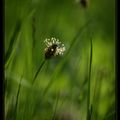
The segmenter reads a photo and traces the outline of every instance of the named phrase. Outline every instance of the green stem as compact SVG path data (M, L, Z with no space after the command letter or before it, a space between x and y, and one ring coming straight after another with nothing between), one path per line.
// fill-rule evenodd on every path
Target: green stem
M90 64L89 71L88 84L88 90L87 103L87 120L90 120L90 113L91 115L90 110L90 87L91 83L90 85L91 72L92 58L92 38L91 41L91 45L90 58Z
M32 84L34 84L36 77L37 79L38 74L42 68L46 60L44 59L37 71L33 79Z

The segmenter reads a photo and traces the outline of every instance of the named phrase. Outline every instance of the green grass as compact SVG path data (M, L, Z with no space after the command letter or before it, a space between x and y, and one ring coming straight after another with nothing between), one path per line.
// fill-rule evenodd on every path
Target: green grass
M10 2L7 0L5 2L5 25L5 71L5 120L61 120L65 119L72 120L115 120L115 112L116 114L115 105L115 45L114 21L114 12L109 12L114 10L114 1L90 1L90 4L87 10L81 7L80 3L70 0L63 1L55 0L46 1L42 0L30 1L19 0L17 1L13 0ZM59 38L61 42L66 46L66 50L63 56L57 56L44 61L44 51L45 47L44 40L52 37Z

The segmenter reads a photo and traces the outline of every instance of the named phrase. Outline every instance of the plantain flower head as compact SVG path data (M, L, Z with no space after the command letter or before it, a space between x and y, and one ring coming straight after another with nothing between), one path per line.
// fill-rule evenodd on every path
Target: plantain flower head
M45 51L45 59L49 59L54 56L60 55L64 55L63 54L65 50L65 48L64 44L62 44L59 40L59 39L54 38L48 39L46 38L44 42L45 42L46 46Z

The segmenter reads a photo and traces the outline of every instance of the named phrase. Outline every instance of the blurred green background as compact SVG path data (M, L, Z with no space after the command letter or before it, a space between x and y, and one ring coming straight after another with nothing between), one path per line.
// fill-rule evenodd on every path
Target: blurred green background
M91 120L115 120L115 72L115 0L88 0L88 6L84 7L80 2L80 0L5 0L5 119L8 120L86 120L87 110L88 89L90 58L91 38L92 40L92 60L91 67L90 90L90 105L92 109L91 113ZM46 61L38 75L33 86L32 81L34 75L44 59L44 51L45 47L44 40L52 37L58 38L65 46L66 50L63 56L58 56Z

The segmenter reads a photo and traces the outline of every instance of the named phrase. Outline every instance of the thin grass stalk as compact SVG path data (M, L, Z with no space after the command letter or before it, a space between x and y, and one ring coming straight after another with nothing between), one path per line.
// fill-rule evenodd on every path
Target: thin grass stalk
M94 91L92 103L92 107L93 111L92 112L91 119L94 120L95 118L96 104L97 106L96 102L97 104L97 100L95 99L99 93L98 92L98 87L99 89L98 85L100 85L100 84L96 78L95 83L94 87L95 85Z
M91 110L90 105L90 87L91 83L90 85L91 74L92 60L92 38L91 40L91 44L90 57L90 63L89 70L88 83L88 89L87 102L87 120L90 120L91 118L91 114L90 116L91 112L90 108Z
M38 74L42 68L45 63L46 60L44 59L38 69L37 72L36 72L34 77L32 81L32 85L33 85L38 75Z
M18 100L20 92L21 84L21 80L22 82L23 74L20 79L18 90L16 98L16 101L14 111L14 120L16 120L17 112Z
M70 46L66 55L68 55L72 47L80 36L82 32L83 32L86 27L87 26L91 23L94 22L91 18L88 22L87 20L87 24L86 22L85 25L84 25L78 30L77 34L76 34L71 42Z
M60 95L59 91L56 99L56 101L55 108L53 112L52 119L50 120L55 120L57 108Z

